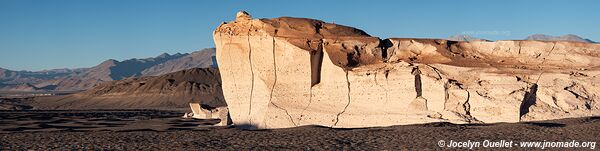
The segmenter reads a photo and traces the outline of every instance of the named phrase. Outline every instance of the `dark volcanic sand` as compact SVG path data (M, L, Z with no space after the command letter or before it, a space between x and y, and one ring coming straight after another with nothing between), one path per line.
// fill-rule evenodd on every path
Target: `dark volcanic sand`
M438 147L438 140L475 141L493 140L524 141L591 141L596 142L600 141L600 117L592 117L536 122L532 123L459 125L446 123L439 123L372 128L358 129L333 129L315 126L305 126L296 128L269 130L242 130L234 128L220 127L209 127L205 125L218 121L210 120L192 120L179 118L181 112L143 110L122 110L114 111L0 111L0 150L67 150L78 149L89 150L93 149L124 150L213 150L217 149L236 150L323 150L388 150L409 149L413 150L422 149L447 149ZM535 148L520 148L516 147L507 149L524 149L529 150ZM590 149L589 148L566 148L568 149ZM565 148L555 148L552 150L564 150Z

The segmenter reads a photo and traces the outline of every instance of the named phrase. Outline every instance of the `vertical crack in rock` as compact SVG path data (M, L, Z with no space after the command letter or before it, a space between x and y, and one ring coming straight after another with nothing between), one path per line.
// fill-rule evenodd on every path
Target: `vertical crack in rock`
M391 70L385 70L384 73L385 80L386 84L386 86L389 86L389 79L388 81L389 71ZM385 98L386 96L385 100L386 100L384 104L385 106L389 106L387 104L389 101L389 96L388 92L389 94L388 90L389 91L386 87L385 89L385 94L386 94ZM389 110L385 110L386 115L389 114ZM388 107L387 109L389 109Z
M377 78L378 72L375 72L374 75L374 77L376 85L377 85L381 88L384 89L385 95L385 103L389 102L388 101L388 92L387 88L380 84L377 80ZM387 74L386 76L386 86L387 84Z
M538 68L541 69L542 69L542 67L546 60L548 56L550 56L554 50L557 42L553 42L553 45L551 49L548 54L549 55L547 55L542 58L542 62L539 64L538 63ZM539 81L539 80L544 72L544 70L542 70L539 75L535 83L538 83Z
M444 83L444 101L443 108L445 111L446 107L446 103L448 102L449 96L449 90L451 82L450 78L448 81Z
M466 116L466 120L470 123L475 122L482 123L484 122L479 120L471 114L470 95L471 93L466 89L460 88L463 89L466 93L467 91L467 98L463 104L463 106Z
M306 107L303 107L305 108L301 111L300 115L303 116L304 112L305 111L309 108L312 102L313 92L312 87L313 89L312 85L309 90L310 91L309 94L310 95L309 98L309 102Z
M319 83L320 83L320 78L321 68L323 60L322 41L318 46L317 50L309 52L311 57L310 59L311 65L311 87Z
M247 39L249 50L249 58L248 56L251 72L251 88L249 102L249 109L248 113L250 120L250 124L252 124L252 117L254 116L251 116L252 108L252 102L254 87L255 80L253 68L252 59L252 49L250 41L250 34L252 26L250 26L250 28L248 31Z
M387 106L388 100L389 102L388 95L388 89L382 85L377 81L377 78L378 72L375 72L374 75L374 77L376 85L377 85L384 90L385 94L385 97L384 106ZM387 116L389 114L387 110L384 110L384 112ZM387 81L387 76L386 79L386 85L388 84Z
M519 47L518 52L518 54L521 54L521 48L522 50L521 41L517 41L518 47Z
M229 37L229 44L228 42L225 48L225 52L224 50L223 53L227 53L227 55L229 58L229 60L232 60L231 53L229 49L228 48L232 42L232 39L234 38ZM235 77L236 74L234 74L233 70L229 70L230 72L230 74L233 78L232 79L234 87L236 88L238 87L237 85L237 81ZM222 42L222 37L221 33L219 33L221 40ZM229 65L231 65L230 63Z
M345 112L351 101L351 97L350 95L351 89L349 79L348 77L349 71L345 71L346 75L347 85L348 92L347 93L347 103L342 111L336 115L336 120L332 127L337 125L337 124L339 121L339 116Z
M536 94L537 92L538 86L535 82L525 94L524 97L520 106L520 121L522 117L522 116L528 113L529 113L529 109L531 106L536 104L536 100L537 98Z
M389 79L388 81L389 70L385 70L385 73L384 76L385 74L386 86L389 86ZM386 88L386 100L389 100L389 96L387 95L388 93Z
M311 57L310 59L311 65L311 84L309 98L309 102L306 107L302 110L301 115L302 117L305 110L308 109L312 102L313 92L313 88L316 84L320 83L321 77L321 71L323 59L323 41L321 38L318 45L316 50L309 52ZM310 46L311 41L307 41L307 44ZM321 29L317 29L318 32Z
M470 109L470 102L469 104L470 96L470 92L466 90L465 90L467 93L467 98L465 102L464 104L463 102L463 107L465 111L466 115L471 116Z
M422 91L421 74L420 76L421 72L418 68L419 67L414 67L412 71L412 73L415 77L414 86L415 84L416 97L419 98L417 97L422 97Z
M389 75L390 70L385 70L384 74L386 79L386 83Z
M473 118L470 112L470 102L469 104L470 98L470 92L466 89L464 88L462 84L461 84L456 80L452 79L448 79L448 80L445 86L446 94L446 102L449 98L449 92L450 88L459 87L457 88L464 91L467 93L467 97L463 104L462 105L464 112L466 116L466 120L470 121L468 122L475 120L474 116ZM445 103L444 104L444 110L445 108L446 103Z
M274 76L274 80L273 85L272 85L270 94L269 99L269 103L270 103L277 108L278 108L284 111L289 118L292 123L294 126L298 126L294 121L292 117L287 110L275 104L272 100L274 91L277 81L278 77L277 76L277 66L275 56L275 37L274 35L272 40L273 42L272 54L273 58Z

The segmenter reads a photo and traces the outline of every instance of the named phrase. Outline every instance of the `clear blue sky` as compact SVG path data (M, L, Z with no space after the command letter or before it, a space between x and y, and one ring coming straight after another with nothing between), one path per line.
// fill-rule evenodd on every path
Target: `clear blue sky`
M221 22L233 20L237 10L246 10L256 18L269 18L285 16L314 18L360 28L372 35L383 38L394 37L418 37L443 38L460 33L473 34L477 37L495 40L506 39L522 39L531 34L540 33L553 35L574 34L600 42L600 0L562 0L535 0L471 1L464 0L456 1L445 0L409 1L317 1L307 0L283 2L275 1L231 1L177 0L173 1L161 0L0 0L0 67L15 70L35 70L59 68L91 67L107 59L124 59L156 56L163 52L171 53L192 51L208 47L213 47L212 32Z

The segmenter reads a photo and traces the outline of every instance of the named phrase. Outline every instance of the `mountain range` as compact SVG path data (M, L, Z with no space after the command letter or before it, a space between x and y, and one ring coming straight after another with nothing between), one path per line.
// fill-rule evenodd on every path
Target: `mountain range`
M451 36L447 38L448 40L457 41L488 41L488 40L477 38L471 36L469 35L460 34L452 36Z
M576 35L572 34L568 34L560 36L556 36L541 34L534 34L526 37L524 40L528 40L547 41L570 41L577 42L592 43L596 43L596 42L589 39L586 39ZM450 36L446 39L454 41L489 41L489 40L473 37L469 35L458 34L456 35Z
M189 53L177 53L172 55L164 53L156 57L137 59L137 58L120 61L112 59L107 60L93 67L88 68L68 69L58 69L38 71L16 71L0 68L0 90L5 91L79 91L88 89L105 82L135 77L156 76L187 69L196 68L205 68L213 65L215 52L215 48L209 48Z
M571 41L576 42L593 43L597 43L593 41L592 40L583 38L579 36L571 34L568 34L560 36L555 36L540 34L533 34L535 35L531 35L525 38L525 40L529 40L548 41Z

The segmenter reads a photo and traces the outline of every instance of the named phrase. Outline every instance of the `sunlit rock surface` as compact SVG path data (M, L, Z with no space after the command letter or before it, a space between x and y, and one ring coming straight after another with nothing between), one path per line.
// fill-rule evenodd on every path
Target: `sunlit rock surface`
M476 123L513 122L599 115L600 79L600 44L572 42L513 41L483 41L459 42L440 39L380 38L371 36L359 29L311 19L284 17L269 19L253 19L248 13L239 12L234 21L221 24L213 33L217 51L216 55L221 74L224 95L234 124L248 126L252 128L282 128L306 125L319 125L342 128L370 127L433 122Z

